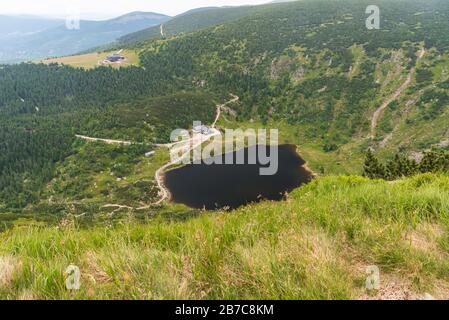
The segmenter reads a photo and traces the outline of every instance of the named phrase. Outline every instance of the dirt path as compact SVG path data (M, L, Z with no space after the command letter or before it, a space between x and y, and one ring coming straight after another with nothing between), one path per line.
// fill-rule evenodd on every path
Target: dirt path
M164 25L162 23L160 26L160 32L162 37L165 37L164 28L163 30Z
M77 138L82 139L86 141L97 142L103 142L107 144L112 144L127 145L131 145L135 143L130 141L117 140L107 139L97 138L80 135L75 135Z
M217 127L216 126L216 122L217 123L221 115L221 110L222 112L221 106L217 106L216 113L216 117L212 125L210 126L213 128Z
M160 190L159 194L160 198L158 201L148 206L138 208L134 208L117 204L109 204L102 207L104 208L115 208L114 212L122 209L139 210L144 210L149 208L152 206L161 204L165 200L170 198L170 193L164 183L164 172L170 167L182 163L182 162L186 156L190 156L191 151L194 150L205 142L218 135L221 135L221 132L215 128L217 123L220 119L222 108L226 107L226 106L239 100L238 96L231 94L232 99L221 105L217 105L217 113L214 121L211 127L211 133L207 134L196 134L190 139L178 142L163 144L158 144L154 146L161 147L172 148L171 152L177 154L182 153L179 157L167 163L158 169L155 174L155 179ZM76 137L87 141L97 141L112 144L130 145L134 142L108 139L95 138L81 135L76 135Z
M220 131L216 129L213 129L211 134L205 135L201 134L197 134L194 138L184 141L180 142L181 146L171 151L176 154L180 151L183 152L180 156L173 160L167 163L158 169L155 174L155 179L160 190L159 194L161 198L156 202L151 205L157 205L161 204L165 200L170 198L170 192L166 187L164 183L164 174L166 170L172 166L176 165L181 164L186 157L190 155L191 151L194 150L205 142L218 135L222 135ZM137 209L139 210L148 209L148 207L143 207Z
M231 96L234 98L221 105L217 105L217 112L216 117L212 125L210 126L213 128L215 128L218 121L221 115L222 110L229 104L236 102L239 100L239 97L235 95L231 94Z
M220 119L221 113L222 108L226 106L239 100L238 96L232 94L230 95L234 98L221 105L217 105L217 113L214 121L212 125L211 124L212 132L207 135L201 134L197 134L192 138L187 140L158 146L172 148L178 145L180 145L170 151L175 154L179 154L179 152L183 152L180 156L164 165L157 170L155 174L155 179L160 190L160 199L151 205L157 205L161 204L165 200L170 198L170 192L166 187L164 183L164 174L167 169L174 165L182 163L186 156L190 156L190 153L205 142L218 135L221 135L221 132L215 128L217 123ZM136 209L139 210L144 210L149 208L151 206L147 206Z
M404 83L395 91L393 95L388 98L375 112L373 115L371 123L371 139L375 139L376 129L381 118L386 108L393 102L408 88L412 81L416 68L412 68L409 73ZM424 48L418 52L418 60L422 58L426 52Z

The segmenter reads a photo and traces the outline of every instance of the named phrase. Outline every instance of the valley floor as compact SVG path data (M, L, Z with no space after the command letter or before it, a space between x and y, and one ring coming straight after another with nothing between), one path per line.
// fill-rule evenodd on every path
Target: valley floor
M324 177L293 192L285 202L277 203L266 202L248 206L232 212L199 213L177 215L164 213L145 223L139 222L132 216L119 225L82 228L69 219L57 227L19 226L0 234L0 299L99 299L103 298L122 299L346 299L418 299L422 297L449 298L449 176L426 174L390 183L357 177ZM67 291L65 271L70 264L78 266L81 273L81 286L79 290ZM380 290L366 291L367 268L376 265L380 271Z

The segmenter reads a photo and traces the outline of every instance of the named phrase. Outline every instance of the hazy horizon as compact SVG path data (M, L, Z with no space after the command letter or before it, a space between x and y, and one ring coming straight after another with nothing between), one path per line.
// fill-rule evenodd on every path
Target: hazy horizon
M113 6L110 5L110 1L102 0L91 1L89 0L42 0L38 1L32 0L16 0L13 2L4 2L0 3L0 15L31 16L37 16L51 18L64 18L75 13L80 15L82 19L100 20L112 18L135 11L150 12L174 16L195 8L218 6L232 6L255 5L271 2L268 0L193 0L189 1L175 0L166 1L160 0L152 0L151 2L144 0L115 0Z

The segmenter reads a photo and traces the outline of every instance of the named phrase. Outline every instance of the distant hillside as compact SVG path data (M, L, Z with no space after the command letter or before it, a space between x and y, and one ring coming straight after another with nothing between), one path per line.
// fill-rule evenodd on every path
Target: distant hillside
M52 28L62 25L64 21L60 19L50 19L38 17L28 16L14 16L0 15L0 41L10 38L22 36L29 34L37 33Z
M80 30L70 30L66 28L65 21L61 20L28 19L21 17L8 17L0 16L0 26L6 26L6 29L0 33L0 62L11 62L40 59L55 56L70 55L94 47L111 42L126 34L150 27L167 21L171 17L155 13L134 12L114 19L103 21L90 21L84 20L80 21Z
M117 46L131 45L141 41L145 41L157 38L169 37L169 36L184 32L193 32L210 26L217 25L242 18L260 10L265 6L244 6L240 7L208 7L191 10L175 17L162 25L162 31L160 26L156 26L123 36L118 41Z

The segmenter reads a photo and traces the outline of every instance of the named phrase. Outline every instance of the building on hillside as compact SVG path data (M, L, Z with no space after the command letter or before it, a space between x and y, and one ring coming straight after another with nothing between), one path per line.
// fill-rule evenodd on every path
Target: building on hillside
M193 133L200 133L204 135L207 135L212 133L212 129L204 125L199 125L194 127L193 128Z
M113 63L120 62L125 60L125 57L119 54L114 54L106 57L105 62L108 63Z

